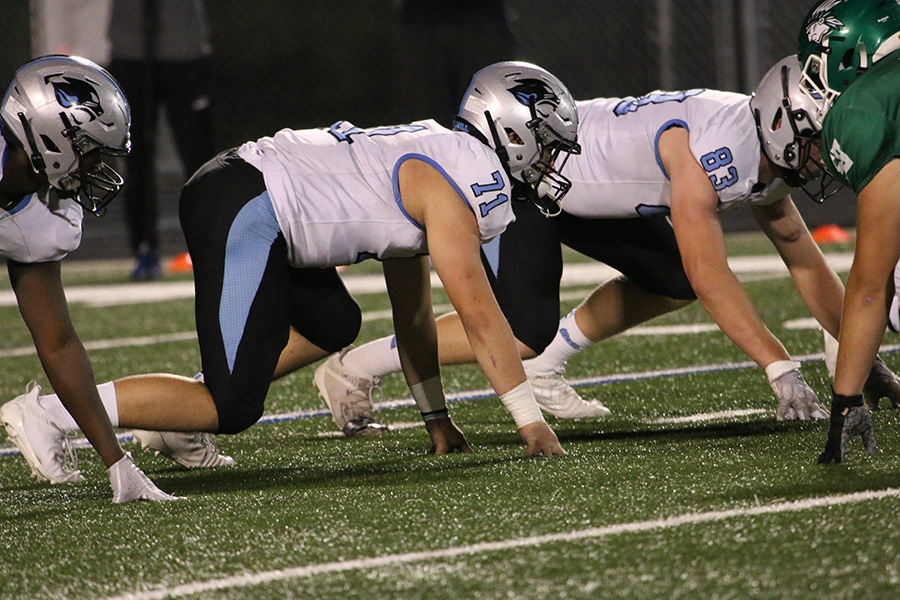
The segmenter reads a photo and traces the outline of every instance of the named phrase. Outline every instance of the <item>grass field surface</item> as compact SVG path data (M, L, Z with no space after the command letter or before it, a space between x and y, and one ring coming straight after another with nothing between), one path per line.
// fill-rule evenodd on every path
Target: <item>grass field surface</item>
M185 498L177 502L113 505L106 472L92 449L77 450L87 483L62 487L36 483L22 458L0 432L0 596L3 600L68 599L435 599L615 599L900 598L900 536L895 523L900 504L900 429L896 410L874 413L881 454L870 458L859 445L842 465L815 465L828 425L823 422L775 422L775 400L763 374L712 325L697 304L649 323L633 334L602 342L569 362L568 374L584 395L601 399L614 413L604 420L564 421L548 417L568 453L565 457L526 459L511 419L475 366L444 368L445 387L452 393L451 413L476 451L470 455L427 456L428 439L400 375L386 378L377 416L395 429L388 435L351 440L338 436L312 383L313 366L272 384L263 422L236 436L218 436L219 447L238 461L234 468L189 471L139 450L123 431L123 444L161 488ZM71 295L85 293L70 307L80 335L89 346L99 382L130 374L161 371L193 375L199 368L190 297L91 302L93 286L116 284L128 272L71 265L65 272ZM827 403L829 384L821 357L822 339L784 272L761 267L740 274L767 324L793 354L803 359L806 379ZM0 394L6 400L22 393L29 379L47 384L15 306L0 302L2 328ZM391 332L386 294L373 292L356 295L366 316L359 342ZM772 250L754 236L730 236L732 255L761 255ZM883 358L895 371L900 370L899 338L888 335ZM582 282L562 290L566 311L592 288ZM844 266L850 247L825 247ZM348 280L378 272L354 267L346 272ZM447 300L437 288L434 302L443 306Z

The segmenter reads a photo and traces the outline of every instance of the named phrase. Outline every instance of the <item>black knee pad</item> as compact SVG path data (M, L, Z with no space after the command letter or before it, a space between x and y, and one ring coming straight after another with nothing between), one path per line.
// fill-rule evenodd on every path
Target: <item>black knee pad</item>
M537 354L540 354L553 340L558 330L559 324L559 319L547 318L541 318L537 312L531 315L524 313L525 316L530 316L533 318L514 319L510 319L510 325L515 338L527 346ZM553 313L545 313L544 314L552 315Z
M219 410L219 424L218 433L227 434L237 434L247 429L259 421L263 414L264 408L262 403L251 405L244 405L238 408L233 407L226 411Z
M361 328L362 318L361 309L356 301L347 291L335 269L324 269L306 268L291 270L292 292L290 323L298 332L315 345L327 351L336 352L354 342Z
M218 433L229 434L234 434L242 432L257 422L261 417L264 411L264 402L268 390L268 386L254 393L240 390L241 385L235 385L235 382L224 379L218 382L214 379L207 378L205 383L210 392L218 414Z

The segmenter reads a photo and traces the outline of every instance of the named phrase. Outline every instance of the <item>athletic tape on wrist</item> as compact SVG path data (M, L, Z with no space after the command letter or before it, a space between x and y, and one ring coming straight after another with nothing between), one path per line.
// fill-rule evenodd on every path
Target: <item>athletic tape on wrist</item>
M784 361L774 361L765 367L765 372L770 384L786 373L800 368L801 364L798 362L790 360Z
M411 393L425 420L440 418L448 415L444 393L440 376L438 375L427 380L410 386Z
M533 391L529 382L526 380L519 385L500 396L502 402L513 417L518 428L536 422L544 422L543 416L535 399Z

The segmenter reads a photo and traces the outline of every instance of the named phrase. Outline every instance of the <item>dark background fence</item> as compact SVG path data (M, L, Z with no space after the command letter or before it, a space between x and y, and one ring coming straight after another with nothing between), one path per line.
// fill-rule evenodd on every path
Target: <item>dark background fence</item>
M221 150L284 128L324 127L342 118L363 127L395 123L405 104L415 102L398 82L400 51L399 0L331 0L323 2L276 0L206 0L214 51L216 75L214 115L216 144ZM506 0L506 15L516 42L513 59L534 61L559 76L577 99L641 94L652 90L703 87L750 93L770 65L795 50L798 28L813 0ZM8 82L16 66L37 53L32 40L40 34L35 8L42 0L1 0L0 33L5 50L0 55L0 77ZM183 250L176 212L178 190L185 176L164 136L159 148L160 216L162 252L169 254ZM114 203L104 220L87 219L84 244L75 257L128 256L121 208ZM853 224L855 216L851 194L845 193L820 207L798 194L795 200L811 226L823 223ZM754 227L747 210L724 214L726 229L734 230ZM95 35L104 36L106 24L97 22ZM431 115L445 124L451 115ZM465 90L464 82L453 93L458 97ZM436 90L422 89L412 93L429 94Z

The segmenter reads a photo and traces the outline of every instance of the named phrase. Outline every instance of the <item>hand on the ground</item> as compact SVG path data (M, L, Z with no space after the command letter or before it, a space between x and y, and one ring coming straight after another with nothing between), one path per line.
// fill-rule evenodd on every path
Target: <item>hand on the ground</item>
M524 457L541 455L546 456L566 454L553 430L544 421L538 421L519 428L519 433L527 445Z
M887 398L894 409L900 408L900 379L885 364L877 355L873 366L863 388L863 395L866 406L871 410L878 410L881 398Z
M828 417L828 413L819 400L816 394L805 381L798 369L792 369L774 380L771 385L778 399L778 406L776 414L777 421L790 420L824 419Z
M845 417L841 435L841 449L842 457L847 455L851 451L850 444L852 438L858 435L861 437L865 450L873 456L880 452L875 438L874 429L869 409L864 405L851 408Z
M463 433L455 425L449 416L435 419L426 420L425 425L432 441L432 446L429 453L439 455L458 452L463 453L468 453L473 451L466 441Z
M818 463L840 463L843 457L849 450L850 440L857 435L861 436L865 448L871 455L878 453L870 411L864 404L862 395L848 396L832 393L832 399L830 425L826 447L819 457Z
M159 489L134 463L130 453L126 453L121 459L110 467L108 471L113 492L113 503L125 503L137 500L162 501L176 500L180 498L169 494Z

